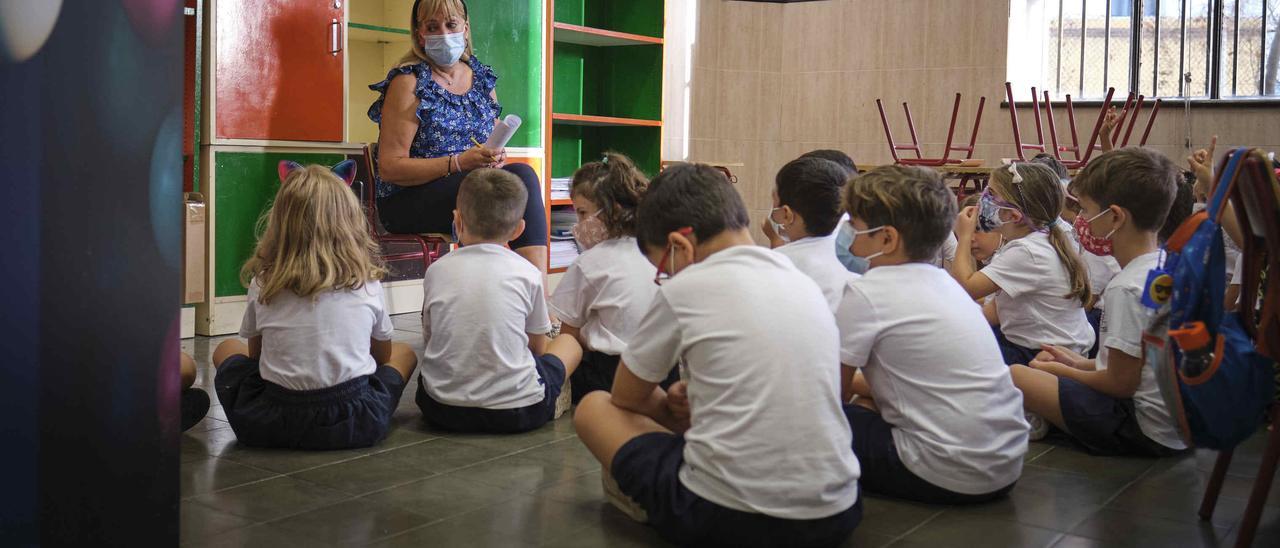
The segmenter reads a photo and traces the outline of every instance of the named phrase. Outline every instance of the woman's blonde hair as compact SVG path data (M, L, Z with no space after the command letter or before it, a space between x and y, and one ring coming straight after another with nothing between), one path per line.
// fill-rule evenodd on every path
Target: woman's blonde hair
M258 221L259 240L253 254L241 270L241 282L247 287L255 278L259 286L259 303L266 304L281 291L291 291L300 297L311 297L324 291L358 289L368 281L381 279L386 273L377 245L366 227L366 220L361 205L346 183L325 166L311 165L292 170L282 183L271 207Z
M1016 207L1023 215L1032 229L1047 232L1051 243L1059 259L1067 268L1070 291L1064 298L1080 300L1083 305L1087 305L1092 297L1087 269L1070 238L1058 221L1065 199L1065 195L1058 175L1049 167L1038 163L1020 162L1007 167L994 169L991 175L989 187L1000 199Z
M461 0L419 0L414 3L417 7L416 11L411 11L409 26L411 41L411 48L399 61L398 66L414 65L429 60L422 45L422 37L418 35L419 23L438 13L443 12L449 17L459 17L465 22L469 22L468 11ZM467 45L460 59L463 62L468 62L473 54L471 34L469 27L466 33Z

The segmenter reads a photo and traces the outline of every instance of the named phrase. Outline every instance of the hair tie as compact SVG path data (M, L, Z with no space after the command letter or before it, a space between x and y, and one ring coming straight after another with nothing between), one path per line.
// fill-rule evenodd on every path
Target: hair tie
M606 155L602 157L601 163L607 165L609 159L607 155Z
M1023 180L1016 167L1016 163L1009 163L1009 171L1013 178L1012 184L1022 184Z

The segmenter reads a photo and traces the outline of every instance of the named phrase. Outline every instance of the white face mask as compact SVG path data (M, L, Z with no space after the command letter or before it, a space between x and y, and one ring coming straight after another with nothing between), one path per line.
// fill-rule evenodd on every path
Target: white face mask
M850 242L850 253L853 254L851 247L852 245L852 241L856 239L857 235L874 233L883 229L883 225L878 227L871 228L864 230L852 230L853 237ZM861 259L869 263L873 259L885 254L884 250L864 257L858 257ZM857 257L856 253L854 256Z
M429 35L424 38L423 48L428 58L437 65L444 67L451 66L457 63L466 48L466 37L464 32L439 35Z
M789 236L785 232L785 225L777 222L773 220L773 213L782 208L775 208L770 211L766 218L767 222L771 224L775 234L784 242L790 242L791 240Z

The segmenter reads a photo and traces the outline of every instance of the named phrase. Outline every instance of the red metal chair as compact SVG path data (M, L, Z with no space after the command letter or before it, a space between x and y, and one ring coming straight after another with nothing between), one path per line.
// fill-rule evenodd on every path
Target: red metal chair
M1107 112L1110 110L1115 89L1109 88L1098 116L1094 129L1087 146L1082 151L1079 140L1073 106L1070 95L1066 95L1066 101L1072 142L1071 146L1060 145L1058 140L1056 122L1052 109L1052 103L1049 90L1044 91L1047 118L1054 156L1069 169L1078 169L1087 164L1095 149L1100 149L1099 142L1099 137ZM1074 154L1074 159L1064 158L1062 152L1070 152Z
M876 100L877 105L891 153L895 163L902 165L931 166L941 166L960 163L964 160L971 159L974 153L977 136L985 103L985 97L981 96L972 130L971 137L967 146L953 146L954 138L959 110L962 97L960 93L956 93L944 154L941 158L925 158L922 153L909 106L905 101L903 106L912 141L911 145L897 144L894 140L881 99ZM915 152L916 158L900 158L898 154L902 149ZM951 152L966 152L964 159L951 158Z
M1024 162L1029 160L1026 156L1026 151L1033 151L1041 153L1047 152L1042 128L1039 101L1036 86L1031 86L1031 92L1033 113L1035 121L1038 144L1023 142L1011 83L1007 81L1005 85L1007 102L1008 101L1017 160Z
M383 260L389 263L403 261L418 260L422 262L424 271L436 260L453 248L456 244L451 235L445 234L389 234L383 227L378 214L375 185L376 175L376 164L374 160L377 144L368 144L363 147L363 165L365 176L355 184L360 185L360 197L364 202L370 232L383 248ZM414 251L391 253L386 252L387 243L409 245L419 249Z
M1261 152L1255 151L1245 162L1230 198L1245 239L1242 246L1245 257L1245 279L1241 289L1242 301L1240 312L1241 323L1254 340L1259 352L1274 360L1280 360L1280 186L1275 177L1271 163ZM1271 405L1267 414L1267 422L1270 426L1257 475L1243 516L1239 525L1235 547L1243 548L1252 544L1280 459L1280 401ZM1234 450L1219 452L1198 515L1205 520L1211 520ZM1265 287L1262 280L1263 269L1269 270ZM1256 300L1252 297L1261 294L1263 298Z
M1146 98L1142 95L1136 95L1136 104L1134 92L1130 92L1123 109L1120 114L1120 118L1113 131L1111 139L1116 148L1122 148L1128 146L1132 133L1141 113ZM1157 98L1153 105L1143 134L1137 146L1145 146L1161 106L1162 99ZM1123 140L1120 139L1121 130L1125 131ZM1128 129L1124 128L1125 121L1129 122Z

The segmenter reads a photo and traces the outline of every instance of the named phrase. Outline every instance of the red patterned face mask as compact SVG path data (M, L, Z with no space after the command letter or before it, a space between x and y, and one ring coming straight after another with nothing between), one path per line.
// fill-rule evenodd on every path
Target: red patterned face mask
M1075 232L1080 243L1085 250L1097 256L1108 256L1112 254L1113 247L1112 242L1112 236L1116 230L1114 229L1105 236L1101 237L1095 236L1092 232L1091 227L1091 223L1105 214L1113 211L1108 209L1090 218L1086 219L1081 215L1077 215L1073 224Z

